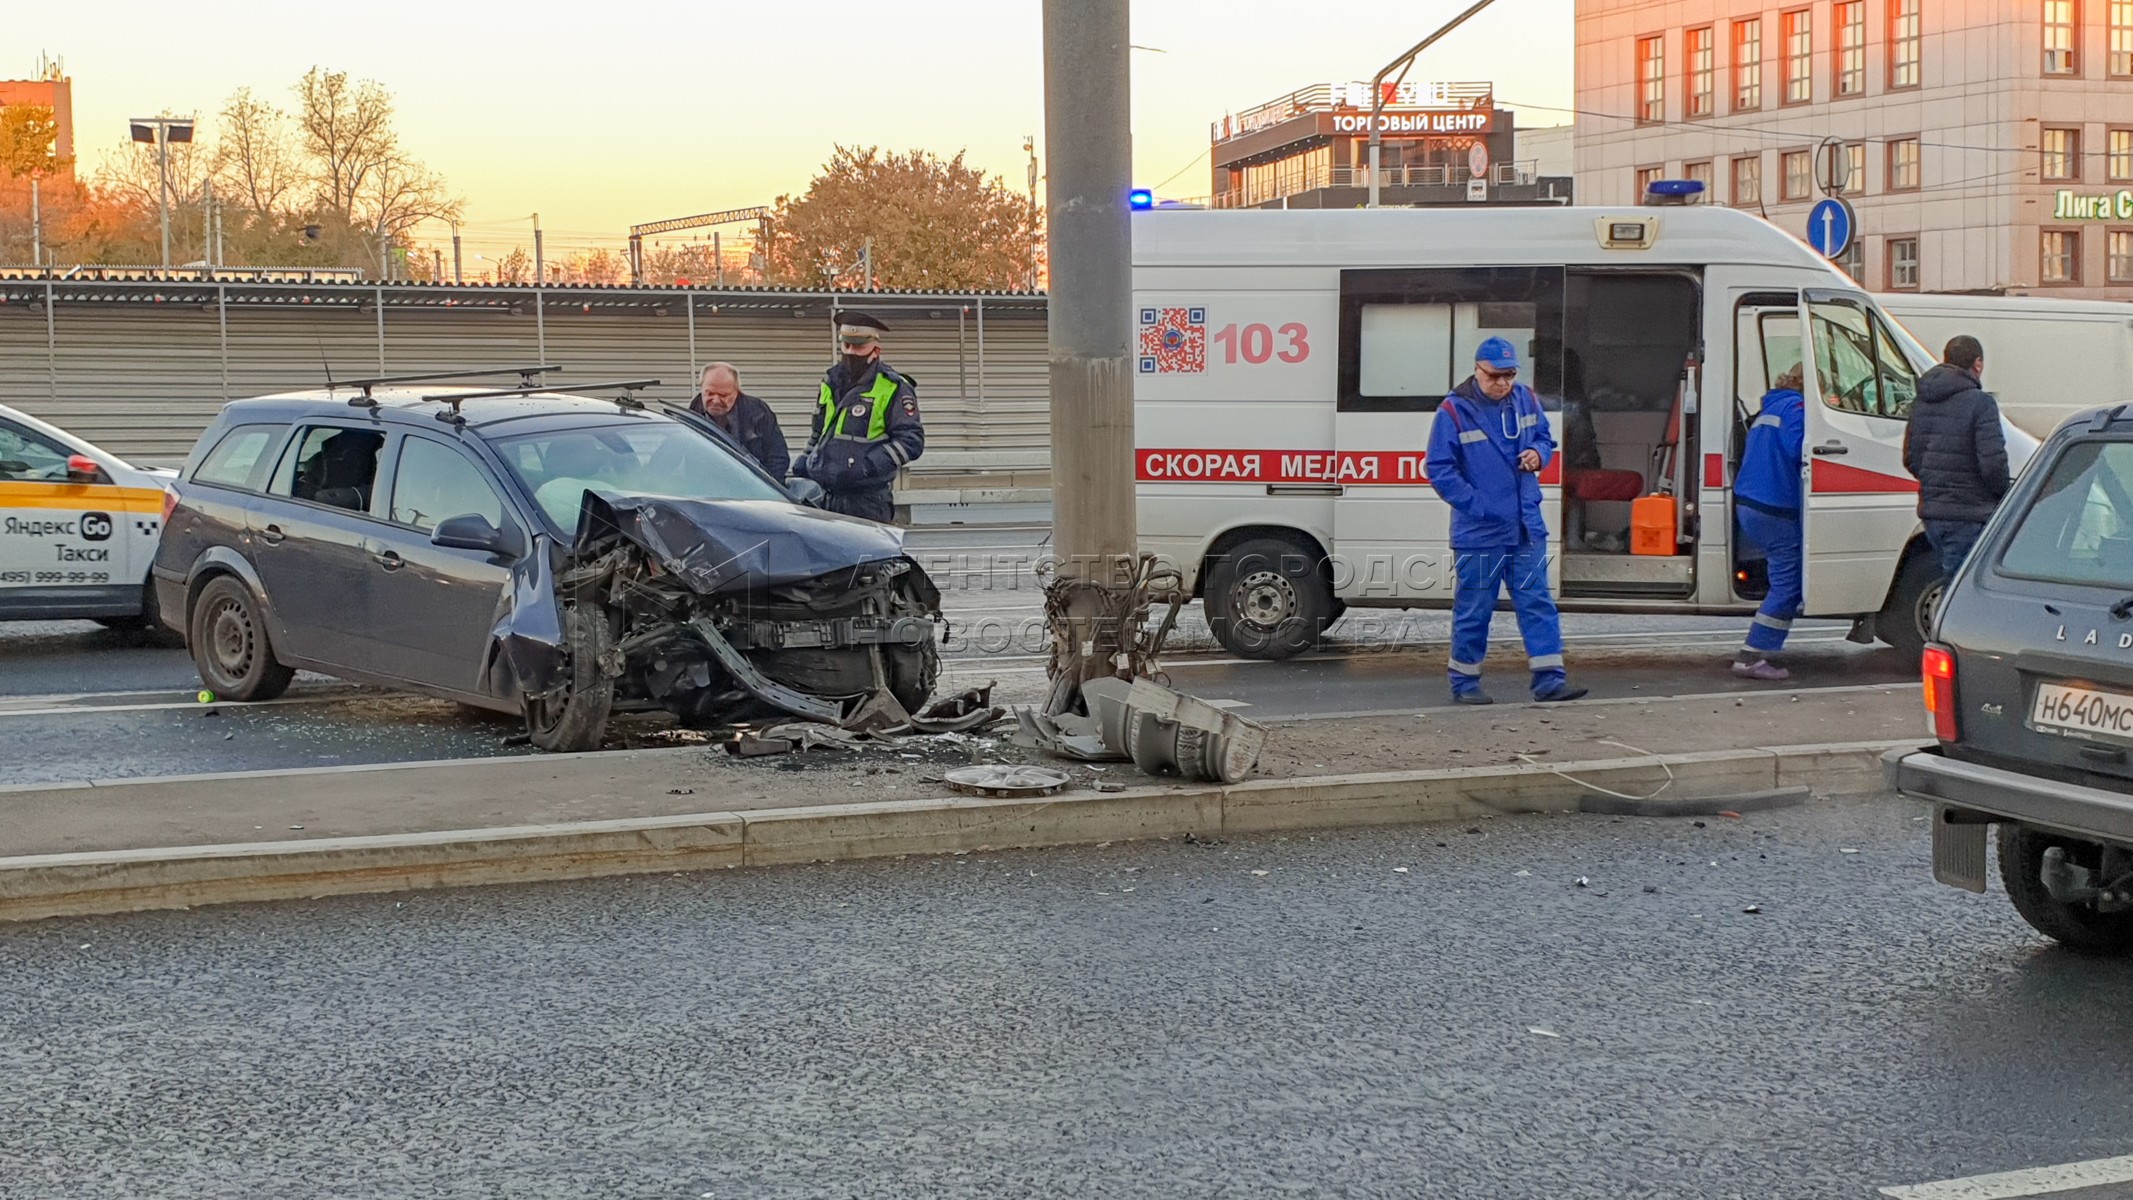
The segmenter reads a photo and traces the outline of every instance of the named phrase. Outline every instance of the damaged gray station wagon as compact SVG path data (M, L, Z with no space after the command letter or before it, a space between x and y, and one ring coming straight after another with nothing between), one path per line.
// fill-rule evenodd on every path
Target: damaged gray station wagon
M921 710L938 676L938 589L903 549L901 530L806 507L703 417L630 398L635 383L580 386L614 400L540 390L435 386L440 376L404 376L230 403L202 436L181 474L152 574L164 621L184 636L205 685L224 699L255 702L280 695L298 668L523 715L531 742L546 750L596 749L612 712L666 710L694 728L788 714L833 724L890 726Z

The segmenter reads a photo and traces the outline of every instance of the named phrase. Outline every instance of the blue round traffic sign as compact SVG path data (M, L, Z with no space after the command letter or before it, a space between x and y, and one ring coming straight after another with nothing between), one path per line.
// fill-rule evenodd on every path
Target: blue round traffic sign
M1856 223L1852 207L1844 199L1832 197L1823 199L1814 206L1808 219L1807 240L1823 257L1834 260L1844 254L1853 237Z

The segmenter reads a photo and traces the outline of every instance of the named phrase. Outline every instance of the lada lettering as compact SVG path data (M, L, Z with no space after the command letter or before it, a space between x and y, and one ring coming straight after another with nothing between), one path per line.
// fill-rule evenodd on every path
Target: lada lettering
M72 521L30 520L15 518L8 518L0 524L0 529L8 535L34 537L63 536L75 536L77 532L76 522Z

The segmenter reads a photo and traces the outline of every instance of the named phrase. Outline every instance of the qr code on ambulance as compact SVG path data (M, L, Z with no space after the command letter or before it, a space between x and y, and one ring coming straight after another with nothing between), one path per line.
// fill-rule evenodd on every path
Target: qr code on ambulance
M1203 373L1206 366L1206 318L1204 308L1194 307L1158 308L1146 307L1139 310L1139 373Z

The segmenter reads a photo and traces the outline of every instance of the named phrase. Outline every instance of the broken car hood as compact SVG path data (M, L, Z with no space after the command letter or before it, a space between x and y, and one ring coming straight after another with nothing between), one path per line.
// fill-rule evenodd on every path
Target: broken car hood
M710 595L797 583L858 566L896 560L904 555L901 529L774 500L713 500L623 496L590 490L584 497L573 545L574 556L597 551L615 535L643 548L665 569L699 594Z

